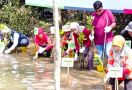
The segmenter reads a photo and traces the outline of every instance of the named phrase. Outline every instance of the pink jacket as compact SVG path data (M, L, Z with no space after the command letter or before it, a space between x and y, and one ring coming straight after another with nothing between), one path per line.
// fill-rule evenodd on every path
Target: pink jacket
M115 23L115 18L110 10L104 10L102 14L101 15L97 15L95 12L91 14L93 15L91 16L94 16L94 22L93 20L94 30L94 34L95 40L94 38L95 44L96 45L103 45L104 43L104 39L105 35L104 30L105 27L111 25L113 23ZM107 42L112 42L112 40L114 36L113 32L112 31L108 33L107 32L106 41ZM108 25L107 23L108 20Z
M46 34L42 28L40 28L38 29L38 33L35 37L34 40L35 44L42 47L46 47L46 50L52 49L53 48L53 44L52 46L51 41L47 34ZM38 36L41 35L42 35L42 37Z

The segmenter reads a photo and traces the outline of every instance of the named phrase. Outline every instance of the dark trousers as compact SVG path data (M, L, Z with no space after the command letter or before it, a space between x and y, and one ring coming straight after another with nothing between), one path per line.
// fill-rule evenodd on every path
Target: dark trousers
M89 70L93 69L93 54L91 50L89 49L91 48L85 47L85 50L83 52L83 56L82 54L84 60L88 55L87 61L88 65L87 63L87 67Z
M124 79L126 80L118 80L119 85L120 84L124 81L124 90L132 90L132 80ZM109 83L112 87L112 90L115 90L115 78L110 78Z
M25 47L29 45L29 39L27 38L22 38L20 42L19 41L17 47L20 47L25 46ZM13 41L12 43L11 40L7 46L9 48L13 45Z

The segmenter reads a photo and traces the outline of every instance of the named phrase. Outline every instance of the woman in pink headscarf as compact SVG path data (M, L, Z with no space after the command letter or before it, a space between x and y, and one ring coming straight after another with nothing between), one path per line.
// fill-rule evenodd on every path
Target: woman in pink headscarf
M48 36L44 31L42 28L39 28L38 30L38 34L36 35L35 36L34 40L36 48L36 52L34 57L33 58L33 59L37 59L38 55L38 54L42 54L45 50L47 52L51 52L51 50L53 47L52 43L51 45L51 40Z

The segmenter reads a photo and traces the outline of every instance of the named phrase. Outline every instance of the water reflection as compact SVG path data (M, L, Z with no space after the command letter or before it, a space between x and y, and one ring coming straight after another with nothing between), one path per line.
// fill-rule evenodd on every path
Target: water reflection
M14 57L10 55L4 55L0 54L0 90L2 89L3 90L11 90L9 89L14 90L55 90L54 87L54 80L51 78L46 78L50 76L50 75L52 76L51 72L50 72L46 70L45 69L44 63L43 61L39 62L35 62L35 63L29 60L28 62L23 62L23 60L19 58Z
M26 67L25 72L26 77L25 75L26 78L23 79L21 83L22 84L26 86L27 86L27 90L54 90L54 80L51 79L50 81L49 77L46 81L46 77L48 77L46 75L47 71L45 71L44 62L36 62L32 64L25 64L25 69Z
M4 88L6 85L6 71L7 69L5 60L1 59L0 68L0 88Z
M12 73L14 77L14 80L19 80L19 75L20 77L19 73L20 69L19 71L19 62L15 61L12 61L11 63L12 69Z

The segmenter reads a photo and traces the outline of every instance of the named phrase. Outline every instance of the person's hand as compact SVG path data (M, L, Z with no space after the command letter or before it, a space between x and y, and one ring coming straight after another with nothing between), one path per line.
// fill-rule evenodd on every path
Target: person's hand
M78 54L76 53L75 52L74 61L77 61L78 57Z
M12 50L8 49L4 51L5 54L9 54L11 51Z
M69 54L69 49L67 49L66 52L66 54Z
M108 33L112 30L112 27L111 26L107 26L106 28L105 26L105 31L103 32Z
M43 53L46 49L47 48L39 47L38 51L39 53Z
M33 58L34 60L38 58L39 57L35 55L34 57L33 55Z
M91 35L90 33L89 38L92 42L94 39L94 35Z
M33 57L34 60L38 58L38 54L37 54L34 56Z
M37 50L34 57L33 55L33 58L34 60L38 58L38 52Z
M80 54L81 52L82 54L85 49L85 47L83 47L79 50Z

